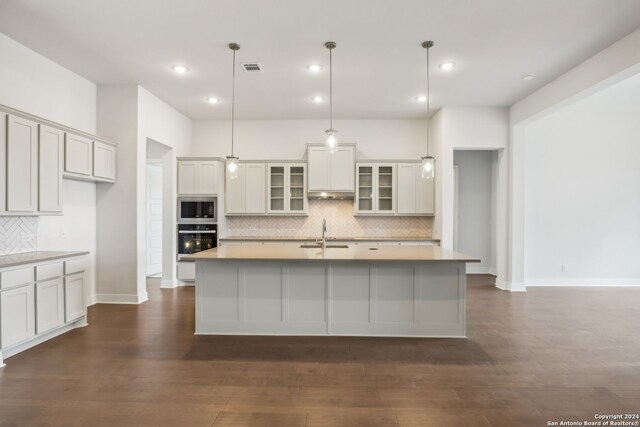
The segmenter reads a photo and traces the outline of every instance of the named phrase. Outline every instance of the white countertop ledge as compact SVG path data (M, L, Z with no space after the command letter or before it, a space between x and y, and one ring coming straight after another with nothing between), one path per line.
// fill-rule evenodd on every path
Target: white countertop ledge
M205 261L209 260L284 261L368 261L381 262L385 261L404 262L480 262L480 260L471 256L443 249L437 246L383 246L351 245L347 248L328 248L323 251L316 248L301 248L293 245L271 246L266 246L258 244L223 246L183 257L182 260Z

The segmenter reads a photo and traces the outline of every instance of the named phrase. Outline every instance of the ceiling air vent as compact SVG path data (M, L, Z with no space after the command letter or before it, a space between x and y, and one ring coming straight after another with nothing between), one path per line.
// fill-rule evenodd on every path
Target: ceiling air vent
M252 62L254 63L240 63L243 68L245 72L249 73L262 72L263 70L260 64L258 63Z

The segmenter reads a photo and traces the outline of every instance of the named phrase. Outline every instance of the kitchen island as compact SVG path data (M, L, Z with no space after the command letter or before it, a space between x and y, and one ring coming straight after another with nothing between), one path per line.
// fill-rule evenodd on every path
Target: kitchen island
M432 246L327 245L325 249L311 245L262 246L264 245L223 246L185 257L196 262L196 334L331 335L441 337L465 337L466 262L480 262L472 257Z

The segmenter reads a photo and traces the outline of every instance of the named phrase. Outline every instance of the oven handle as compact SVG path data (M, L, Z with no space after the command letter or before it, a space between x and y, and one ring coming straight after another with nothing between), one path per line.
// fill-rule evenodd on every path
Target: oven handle
M203 234L210 233L214 234L218 231L214 230L179 230L178 233L181 234Z

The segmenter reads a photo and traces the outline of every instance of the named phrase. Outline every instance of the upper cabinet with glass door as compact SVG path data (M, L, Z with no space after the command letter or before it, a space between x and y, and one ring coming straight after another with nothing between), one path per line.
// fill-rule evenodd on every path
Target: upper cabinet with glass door
M394 214L396 211L396 164L356 164L356 177L357 183L356 187L355 208L356 214Z
M267 187L268 191L268 214L299 215L306 215L308 211L306 188L306 165L302 164L269 164L267 173L268 181Z

